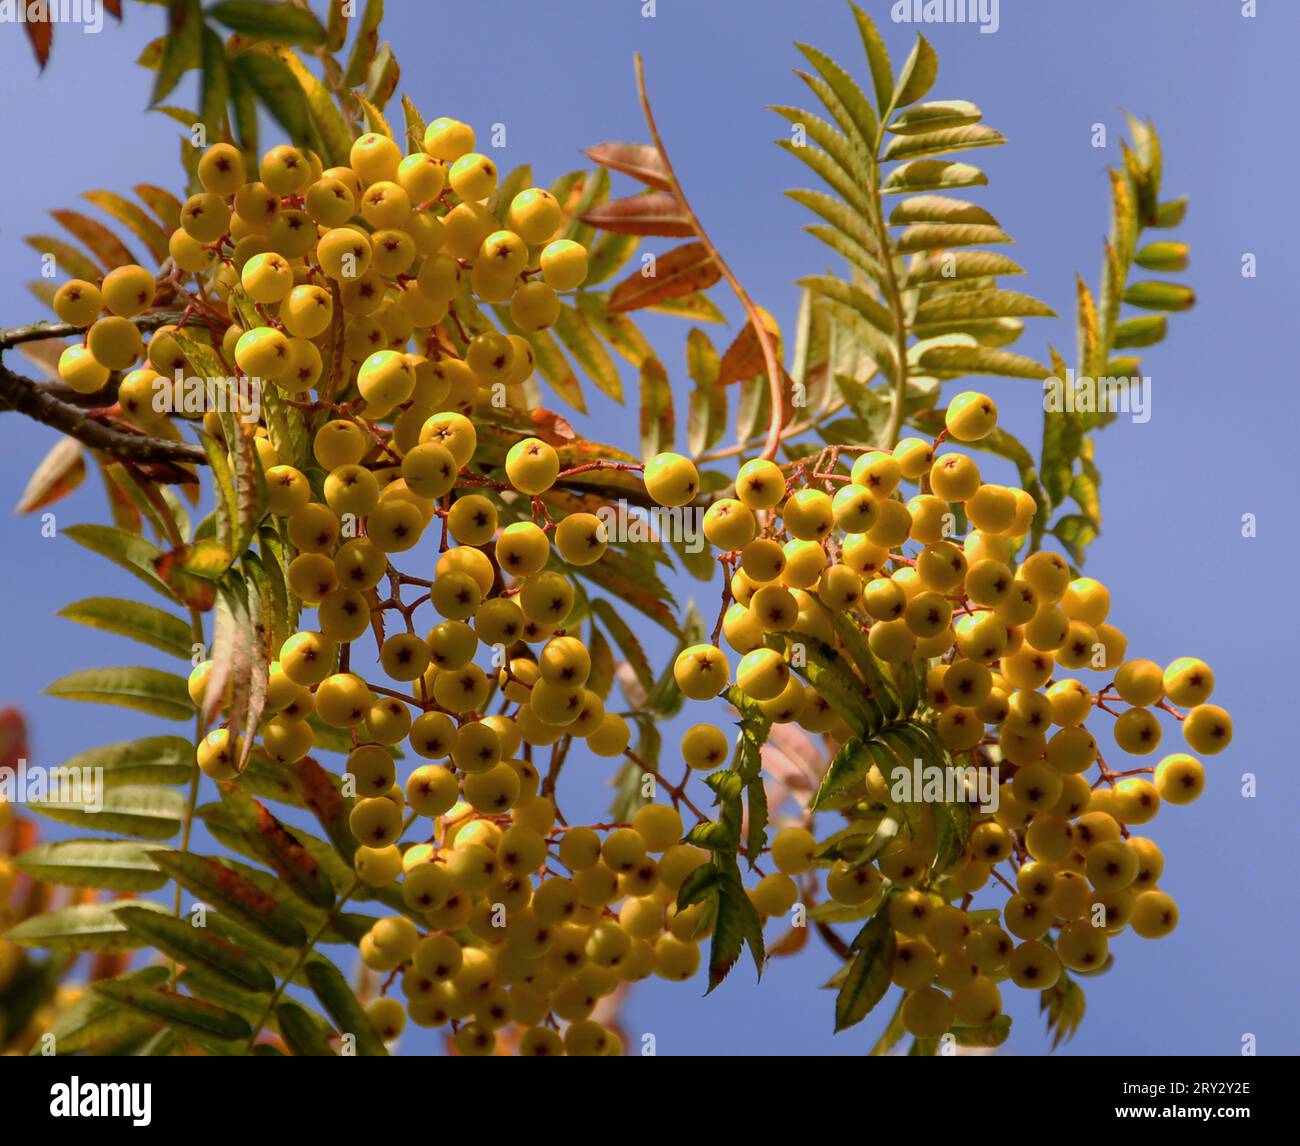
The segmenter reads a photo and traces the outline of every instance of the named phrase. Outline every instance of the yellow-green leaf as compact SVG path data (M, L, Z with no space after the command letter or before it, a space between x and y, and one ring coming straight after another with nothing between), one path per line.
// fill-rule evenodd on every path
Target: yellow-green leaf
M148 667L139 666L81 670L64 676L46 688L45 694L65 699L112 704L172 720L185 720L194 716L194 708L188 694L186 678Z

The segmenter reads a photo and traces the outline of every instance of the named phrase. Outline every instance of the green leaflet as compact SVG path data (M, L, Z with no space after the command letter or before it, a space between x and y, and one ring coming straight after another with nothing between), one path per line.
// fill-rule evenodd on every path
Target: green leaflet
M113 912L129 931L178 961L191 966L197 964L246 991L267 992L274 990L276 983L275 977L249 953L188 919L138 907L118 906Z
M1042 381L1050 376L1050 370L1031 358L1003 350L977 346L937 346L923 352L917 364L925 370L981 375L996 375Z
M383 0L367 0L364 8L344 75L343 83L348 87L356 87L363 82L377 47L378 39L378 29L383 17L384 7Z
M596 598L591 601L592 611L600 620L624 656L647 693L653 690L655 683L652 669L641 642L616 608L604 598Z
M739 775L744 785L745 801L748 814L745 845L746 855L751 868L755 867L767 844L768 804L762 774L761 750L770 732L771 722L763 713L759 705L733 685L723 695L737 710L741 717L731 771Z
M1060 1044L1071 1039L1082 1021L1086 1007L1084 992L1075 981L1062 971L1061 977L1055 986L1040 993L1040 1013L1044 1014L1048 1032L1052 1037L1052 1046L1055 1050Z
M901 707L895 686L887 676L883 665L871 651L866 636L851 617L844 612L828 609L835 632L867 684L871 698L879 707L886 720L892 720L901 715L909 715Z
M63 534L84 547L100 554L134 575L165 597L171 598L171 593L155 573L155 560L162 556L162 551L140 536L115 527L95 524L72 525L63 530Z
M135 601L103 597L92 597L78 601L63 608L58 615L81 624L129 637L186 660L190 660L193 640L190 626L179 618L158 608Z
M153 891L163 886L168 879L150 859L145 845L129 840L86 839L48 842L35 845L15 858L15 863L33 878L69 886L98 888L121 891Z
M312 990L344 1037L351 1035L356 1040L356 1053L361 1056L386 1056L388 1052L343 976L329 961L313 955L305 964L305 971Z
M923 99L932 86L937 76L938 66L937 54L923 35L918 35L916 44L900 71L895 92L891 102L891 108L902 108Z
M163 911L162 905L133 900L102 904L76 905L34 916L9 929L4 936L8 941L27 947L37 947L57 951L81 951L116 952L128 950L141 946L140 938L130 933L114 913L114 909L126 906L137 906L146 910Z
M286 1001L278 1004L275 1010L276 1023L286 1044L295 1057L335 1057L335 1053L330 1047L328 1041L328 1027L321 1019L294 1001Z
M211 29L205 27L202 34L201 59L200 120L208 133L208 138L215 139L221 137L230 95L230 83L224 44L219 36Z
M837 751L830 763L818 789L810 804L810 809L815 811L828 799L864 777L869 770L873 761L869 747L862 741L855 737L846 741Z
M895 117L887 127L887 131L896 135L915 135L961 127L977 123L982 117L982 112L975 104L962 100L922 102L907 109Z
M988 180L983 171L973 165L952 161L925 159L917 159L902 164L894 169L885 180L881 189L885 194L910 194L927 191L956 189L987 185Z
M820 640L797 632L785 632L774 636L787 642L787 658L792 668L817 690L858 735L863 734L882 720L880 708L867 695L867 690L848 664L831 646Z
M163 1024L188 1037L226 1039L247 1039L252 1033L250 1025L240 1016L216 1006L161 988L146 987L120 980L108 980L92 984L92 990L97 994L138 1012L147 1018Z
M1002 1045L1009 1036L1012 1020L1008 1015L1000 1015L990 1023L980 1027L952 1026L951 1032L959 1046L992 1048Z
M562 304L560 314L553 328L556 336L592 380L606 395L621 403L623 399L622 383L616 366L591 325L578 309Z
M868 1053L870 1056L877 1057L888 1055L898 1044L906 1034L906 1028L903 1022L902 1015L903 999L900 998L890 1019L881 1035Z
M154 861L192 895L277 943L297 948L307 941L307 933L302 924L277 903L272 897L225 862L213 858L181 853L150 852Z
M91 992L87 992L76 1002L57 1016L48 1033L53 1036L55 1055L70 1055L80 1052L105 1053L146 1035L153 1027L151 1021L111 999ZM168 981L170 973L167 967L151 966L119 977L119 982L146 988L160 987ZM41 1053L39 1042L31 1054Z
M151 100L152 105L157 105L173 90L185 71L200 64L201 44L204 25L199 0L176 0L169 6L167 35L163 39L162 49Z
M310 47L324 44L327 32L310 10L295 7L286 3L266 3L261 0L220 0L208 9L208 15L225 26L252 39L283 44L297 44Z
M1055 312L1038 300L1018 292L994 289L935 296L917 307L916 320L918 324L1005 317L1055 317Z
M800 43L796 45L821 76L822 86L815 84L812 77L800 73L801 77L817 93L846 134L856 137L856 143L868 154L874 150L879 124L875 111L850 74L826 54L809 45Z
M759 705L736 686L730 686L724 694L725 699L736 708L741 717L732 768L747 784L761 775L761 748L766 741L771 727L771 721L763 713Z
M80 799L64 798L29 802L28 808L56 821L82 827L152 840L163 840L173 837L180 829L186 799L181 793L172 789L140 784L132 784L108 788ZM70 794L75 788L75 784L67 790Z
M86 750L67 759L63 767L71 769L91 768L101 773L105 787L158 784L176 786L188 782L196 765L194 745L191 741L177 736L160 736L110 744Z
M862 929L852 943L853 958L837 995L835 1011L835 1028L836 1034L860 1022L875 1006L889 989L897 947L894 932L887 910L881 910Z
M252 50L243 52L229 62L229 70L243 85L252 90L296 146L319 146L303 89L286 64L270 52Z
M679 890L678 909L697 903L709 902L713 908L713 930L709 960L709 992L713 991L726 977L748 945L760 976L765 958L761 921L741 882L740 872L734 854L718 854L712 863L702 865L693 871Z
M223 409L220 415L225 450L220 452L230 455L224 474L218 473L214 463L214 481L228 476L228 488L220 489L218 499L218 538L231 549L231 557L239 557L250 543L265 512L266 500L265 479L252 442L252 434L230 409ZM224 379L228 373L213 349L179 331L173 335L194 375L204 379ZM277 59L250 51L239 57L237 62L258 58L257 68L267 65L280 68L300 100L303 94L286 66ZM201 438L202 443L211 456L214 451L212 444Z
M965 149L1000 145L1006 142L1005 137L995 130L982 124L973 124L938 129L921 133L896 136L883 151L882 158L887 161L911 159L932 156Z

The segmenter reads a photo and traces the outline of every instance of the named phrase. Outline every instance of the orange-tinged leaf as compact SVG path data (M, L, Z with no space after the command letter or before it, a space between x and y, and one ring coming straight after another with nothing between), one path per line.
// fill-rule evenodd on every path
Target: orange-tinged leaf
M691 242L678 247L656 258L654 262L631 275L614 288L606 308L613 312L628 312L686 296L714 285L721 277L721 270L702 242Z
M719 372L718 385L725 387L739 381L747 381L764 373L766 369L762 347L752 321L747 324L724 354ZM774 318L760 307L760 312L767 330L776 342L778 357L780 352L780 330Z
M145 244L157 263L163 262L169 255L168 234L139 206L108 190L97 189L83 193L82 198L94 204L122 223Z
M315 816L342 857L350 863L358 844L349 827L349 806L328 772L311 757L306 756L292 766L292 778L301 800Z
M141 534L143 521L142 516L132 500L124 491L122 482L127 480L120 465L108 461L104 455L96 455L114 524L119 529L132 534Z
M25 721L20 711L12 706L0 710L0 768L15 768L18 760L29 758L27 729Z
M47 254L53 255L59 270L72 276L94 281L98 279L102 273L99 267L75 245L59 238L45 235L33 235L24 237L24 243L43 256ZM53 288L55 284L42 280Z
M62 437L36 467L14 511L20 514L30 513L49 505L65 496L83 483L86 471L82 444L73 438Z
M611 559L614 550L610 550L602 560L585 568L584 576L619 600L636 608L674 635L680 635L675 615L670 605L654 592L646 588L643 583L623 571L624 565L621 561Z
M769 957L779 957L795 954L802 950L806 945L810 928L805 926L791 928L779 939L774 943L767 946L767 953Z
M175 230L180 224L180 212L183 204L170 192L162 188L149 184L137 184L133 189L142 202L150 209L167 230Z
M668 172L657 149L652 145L621 142L607 142L587 149L586 154L596 163L632 177L659 190L670 191L672 187Z
M157 866L169 874L190 893L203 899L221 912L282 944L297 947L306 941L307 936L302 924L283 909L271 895L218 859L170 851L150 851L149 856Z
M582 222L610 232L662 237L689 237L695 233L689 218L677 197L668 193L657 192L608 202L595 207L580 216Z
M52 25L48 19L41 20L25 19L24 28L39 66L40 70L44 70L48 60L52 43Z
M71 233L84 244L107 270L138 261L116 235L105 226L79 212L63 209L54 209L49 213Z
M218 542L202 541L192 546L184 546L164 553L154 560L154 569L159 577L184 604L200 611L208 611L213 607L218 580L230 565L231 557L229 550Z
M237 784L223 783L219 785L223 802L232 814L235 824L253 849L291 888L307 902L324 909L332 908L335 900L333 887L317 862L294 834L261 803L244 793Z

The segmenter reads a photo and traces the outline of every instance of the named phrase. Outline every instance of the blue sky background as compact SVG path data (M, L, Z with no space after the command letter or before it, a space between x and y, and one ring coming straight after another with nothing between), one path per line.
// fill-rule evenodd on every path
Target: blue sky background
M996 35L965 25L926 25L942 64L931 98L973 99L1011 144L979 154L991 186L972 195L998 215L1028 273L1020 287L1071 315L1076 271L1095 283L1108 214L1107 165L1117 161L1124 109L1154 119L1165 145L1165 196L1191 195L1189 221L1176 236L1190 242L1197 309L1171 319L1171 339L1148 354L1154 417L1142 426L1121 420L1098 439L1106 527L1086 566L1113 589L1112 620L1128 632L1132 656L1202 655L1218 673L1216 699L1234 714L1238 736L1228 753L1209 760L1209 791L1195 806L1165 810L1148 831L1166 852L1165 887L1183 909L1178 932L1158 944L1120 938L1115 970L1087 983L1088 1018L1064 1054L1235 1054L1249 1032L1265 1054L1297 1051L1294 955L1300 931L1290 884L1298 806L1295 765L1282 754L1293 727L1295 610L1283 587L1300 554L1295 538L1297 401L1290 353L1297 251L1290 201L1299 171L1292 129L1300 8L1268 0L1248 19L1237 0L1003 0ZM583 163L581 148L602 140L644 138L633 86L632 52L643 52L659 123L692 202L750 292L792 329L799 276L825 270L824 248L799 230L810 219L782 190L810 184L801 166L772 145L784 126L765 106L807 102L795 40L825 48L865 82L865 66L848 8L837 1L659 0L655 18L643 18L641 0L479 0L471 5L390 0L385 30L403 65L402 86L429 119L442 114L509 128L502 168L530 161L541 184ZM142 180L181 190L176 124L144 111L152 76L132 64L141 47L162 29L162 12L129 4L126 24L94 37L61 28L47 74L39 79L19 28L0 25L0 115L9 173L0 216L0 314L7 325L40 315L22 284L37 275L37 257L20 237L54 227L44 214L96 186L122 191ZM172 729L130 713L43 698L43 685L69 670L97 665L171 662L52 616L78 596L133 593L134 581L62 538L41 539L37 519L2 516L0 704L18 704L32 721L33 763L54 764L84 747ZM747 964L707 1000L701 983L637 987L626 1015L630 1031L653 1031L661 1054L863 1053L884 1016L832 1037L832 993L817 990L837 963L813 942L802 956L772 962L759 989ZM12 502L56 435L9 414L0 419L0 486ZM1033 383L988 380L1009 429L1037 443L1042 405ZM633 416L591 388L585 433L636 450ZM684 445L684 323L658 318L646 322L674 381ZM1007 987L1008 1011L1017 1019L1006 1053L1037 1054L1047 1050L1033 998ZM1073 360L1073 322L1035 319L1017 349L1042 358L1049 338ZM60 525L105 518L102 491L95 479L57 507ZM890 24L888 4L870 3L898 66L917 29ZM595 761L570 780L599 808ZM712 616L717 597L694 582L680 586ZM1245 772L1258 776L1259 798L1239 795ZM1108 147L1091 146L1092 124L1107 125ZM1240 536L1244 513L1257 515L1258 537ZM1258 256L1258 277L1240 275L1245 252ZM404 1043L409 1052L433 1045L422 1031Z

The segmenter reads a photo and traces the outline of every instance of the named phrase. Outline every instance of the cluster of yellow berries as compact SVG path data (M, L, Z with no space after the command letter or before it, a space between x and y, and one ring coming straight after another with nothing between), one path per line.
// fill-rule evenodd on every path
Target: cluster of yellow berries
M620 1036L592 1015L620 985L648 977L691 978L713 923L705 903L678 910L677 890L709 853L683 841L680 789L619 825L567 826L531 760L532 749L580 740L597 757L623 757L631 729L590 686L591 652L566 626L578 597L565 569L599 562L609 542L601 519L578 511L554 520L539 500L563 475L560 454L539 437L516 442L499 468L479 458L475 412L495 386L523 383L535 366L527 338L557 320L560 293L584 282L586 249L561 237L562 206L538 187L516 194L499 218L487 205L499 176L465 124L439 119L412 156L383 134L361 135L345 168L325 169L311 151L273 147L250 182L240 152L223 143L206 150L170 247L177 272L201 277L224 303L238 287L262 322L245 328L204 300L197 327L242 380L316 401L309 473L281 460L264 427L255 431L269 504L292 548L286 582L316 621L285 640L270 668L259 749L275 763L294 764L314 748L313 720L352 733L346 771L358 885L399 888L409 912L378 920L360 946L367 967L399 976L404 1005L386 994L369 1008L377 1030L394 1038L405 1023L448 1028L460 1053L621 1054ZM840 627L846 620L878 662L923 680L920 714L955 760L968 760L971 800L982 778L995 780L996 806L977 810L964 854L941 871L932 808L920 802L869 861L826 851L806 824L782 827L770 843L771 870L748 893L761 916L778 919L821 892L850 910L881 902L897 937L893 981L907 991L902 1020L917 1038L989 1023L1001 1013L1000 981L1046 990L1062 972L1104 967L1110 938L1129 927L1144 938L1168 934L1178 921L1175 902L1158 887L1164 859L1155 844L1129 830L1201 793L1204 768L1186 752L1126 773L1110 769L1085 721L1099 710L1113 715L1116 746L1142 756L1160 744L1159 709L1177 718L1192 752L1216 753L1232 739L1229 714L1209 702L1214 674L1200 660L1127 660L1125 635L1108 621L1109 591L1045 550L1015 561L1038 507L1026 491L984 482L971 456L937 449L944 439L975 443L995 429L998 411L984 394L954 398L938 442L909 438L891 450L843 446L786 466L760 459L742 464L729 495L706 498L691 460L662 453L644 464L644 490L661 507L695 507L730 579L719 632L738 659L733 682L772 723L793 722L837 748L855 735L833 701L799 678L801 641L819 641L854 661ZM154 433L167 432L157 384L187 365L173 328L159 328L145 346L135 319L154 303L156 281L143 267L122 266L97 283L70 281L54 297L58 314L88 334L62 355L59 374L75 390L93 394L118 370L120 408ZM877 764L825 804L866 829L900 812L892 780ZM712 701L733 683L728 654L714 643L682 651L673 674L686 698ZM507 306L516 333L478 332L454 354L443 325L461 297ZM199 744L198 763L216 781L236 781L246 753L237 731L219 727ZM691 770L725 767L733 739L709 722L686 731L680 753ZM382 689L349 668L348 648L391 610L405 623L379 643ZM435 521L443 538L428 581L396 572L389 555L411 549ZM970 909L973 895L996 877L1011 893L1000 913ZM190 695L202 705L212 664L203 661L190 676ZM423 761L399 781L393 749L400 745ZM439 619L421 636L411 614L426 603ZM839 687L871 691L849 668ZM1102 673L1100 688L1062 673ZM399 599L410 584L425 590L415 605Z
M906 990L902 1021L916 1037L937 1037L955 1026L983 1026L1001 1014L1000 980L1041 991L1057 983L1063 967L1084 973L1107 965L1109 939L1129 927L1147 939L1167 935L1178 922L1176 902L1158 887L1164 859L1155 843L1130 831L1153 820L1162 803L1187 804L1199 795L1206 779L1201 761L1184 751L1167 755L1154 767L1113 770L1085 721L1101 710L1112 716L1114 745L1131 755L1151 754L1162 740L1158 709L1177 719L1192 753L1215 754L1232 740L1229 713L1209 702L1214 674L1201 660L1183 657L1166 666L1127 657L1127 639L1109 620L1109 591L1093 578L1074 577L1064 559L1044 550L1014 561L1038 507L1026 492L983 482L977 464L969 455L912 437L891 450L861 449L847 474L837 465L843 446L791 467L757 459L741 466L732 496L712 501L702 527L732 573L721 633L736 655L734 682L772 722L792 722L840 747L855 735L841 713L793 670L807 641L822 642L842 652L848 684L866 694L838 626L847 621L876 660L901 672L910 664L925 676L921 712L957 765L969 761L963 780L971 802L989 784L997 798L975 814L968 845L947 871L937 870L934 809L922 801L900 816L898 778L874 763L860 780L823 803L863 829L859 852L882 820L893 815L904 826L875 855L826 860L808 829L787 827L771 846L778 872L764 877L753 895L761 914L782 916L802 894L794 878L825 865L827 896L848 909L885 903L898 942L892 980ZM733 682L728 654L711 643L685 649L674 664L677 683L692 700L709 700ZM966 392L950 403L941 441L978 442L996 426L997 407L983 394ZM695 479L689 460L662 456L646 468L646 487L662 504L679 504ZM710 724L687 731L681 749L691 767L717 768L729 758L728 738ZM1010 893L1001 912L970 910L971 898L995 876ZM1102 675L1095 685L1073 676L1078 671Z
M364 963L378 972L400 971L405 1008L388 996L374 1001L371 1018L387 1038L399 1033L406 1019L427 1028L451 1024L461 1054L491 1054L499 1045L527 1054L621 1053L616 1031L590 1017L602 998L624 983L654 975L685 980L699 968L704 908L675 909L676 890L708 853L683 842L684 828L676 807L655 802L638 809L630 823L595 828L563 825L529 757L532 749L573 737L599 757L621 757L630 742L629 724L587 686L593 663L584 642L563 630L575 602L574 586L552 558L578 567L599 560L607 544L604 525L594 514L572 513L552 527L522 520L499 529L497 506L481 493L446 496L476 447L475 423L456 411L429 415L420 439L387 474L382 494L359 499L356 489L387 469L368 439L351 420L330 420L315 434L314 453L325 470L325 501L309 500L306 482L295 499L271 496L297 554L287 568L288 583L304 603L316 608L316 627L291 635L270 667L260 748L275 763L292 764L313 749L311 718L354 734L346 769L357 880L372 888L398 884L410 912L426 922L423 934L408 914L379 920L360 946ZM424 599L441 618L422 636L411 625L383 639L377 658L390 683L380 694L360 674L340 670L340 649L370 631L373 612L393 607L373 592L382 577L393 574L387 555L408 547L435 516L443 518L451 542L438 558ZM527 498L550 489L560 471L557 451L539 439L524 439L510 451L503 470L510 487ZM220 727L200 742L197 759L205 774L222 781L237 779L243 744L233 730ZM205 695L212 662L204 660L191 675L190 692L197 705ZM400 781L391 747L399 745L424 761ZM344 514L364 520L362 535L340 541ZM425 843L401 843L416 819L428 821L414 833ZM487 715L494 699L508 711Z
M336 326L341 329L343 363L357 397L314 430L311 475L282 462L261 425L255 439L271 513L281 519L293 553L285 574L291 591L317 614L315 626L290 636L270 667L258 749L279 765L300 761L316 743L311 720L354 733L345 771L358 882L376 888L398 884L410 912L379 920L360 947L367 967L400 974L405 1007L384 996L369 1007L374 1026L391 1039L407 1019L426 1027L450 1025L462 1054L490 1053L500 1044L526 1054L619 1054L619 1036L591 1014L619 984L655 975L683 981L698 970L702 908L675 911L676 890L708 853L684 843L681 816L670 804L650 804L609 830L564 826L521 747L580 737L597 756L620 757L630 741L629 726L585 686L592 666L584 644L562 630L575 598L570 580L552 569L552 553L575 567L598 561L606 546L604 526L593 514L570 514L554 527L519 521L499 529L497 503L479 493L451 494L478 447L473 411L491 386L523 383L534 369L531 348L521 334L480 333L456 356L441 338L422 355L406 347L445 321L463 290L480 302L508 303L511 322L522 332L542 331L559 315L558 292L575 288L586 278L586 249L555 235L563 218L553 195L535 187L513 197L502 225L483 203L496 190L496 166L473 149L473 132L454 120L430 124L423 152L403 158L394 142L376 133L358 138L347 169L322 170L316 156L283 146L266 153L256 182L246 182L242 157L226 144L207 150L197 170L205 191L185 203L170 253L180 271L205 276L222 300L238 285L266 322L246 330L231 321L214 343L240 376L295 396L320 393ZM54 301L63 320L89 328L86 344L64 355L63 380L88 393L147 354L150 365L125 375L118 390L123 411L153 433L164 429L168 412L154 403L159 381L187 363L170 327L157 329L145 350L132 319L152 304L155 283L144 269L127 266L96 283L68 282ZM411 549L436 519L449 538L425 587L439 622L423 637L410 624L381 642L379 666L404 695L340 668L340 650L369 631L391 554ZM525 498L548 490L561 470L555 449L531 437L516 444L505 461L504 481ZM217 781L237 780L244 746L234 730L219 727L200 742L197 762ZM425 761L399 783L392 747L400 744ZM190 676L190 697L203 704L212 662L203 661ZM518 708L507 715L484 715L494 694ZM402 840L417 817L429 820L415 845Z
M480 388L523 383L534 370L532 350L523 335L484 330L471 339L462 359L435 353L428 339L464 290L483 302L505 305L518 332L535 333L553 324L561 312L559 293L580 286L587 274L587 250L579 243L556 237L563 208L549 191L534 187L516 193L498 217L485 203L498 191L498 170L491 159L474 151L474 130L456 120L440 119L428 126L421 150L406 156L389 136L368 132L353 143L349 166L325 169L315 153L283 144L266 152L253 179L239 150L217 143L202 154L196 172L204 190L185 201L169 244L172 265L178 274L200 276L223 302L237 286L265 321L259 325L222 324L218 347L233 376L272 384L289 395L307 394L325 376L333 340L339 338L359 414L373 421L405 412L394 434L406 449L415 444L424 419L441 408L471 412ZM169 378L187 362L167 325L156 331L147 346L134 319L153 306L157 284L148 269L130 264L109 272L99 284L74 278L55 292L54 308L62 320L87 329L85 342L65 349L58 366L61 379L81 394L100 391L114 371L127 372L118 389L123 410L157 431L173 411L157 400L159 376ZM429 355L406 352L407 345L423 338Z

